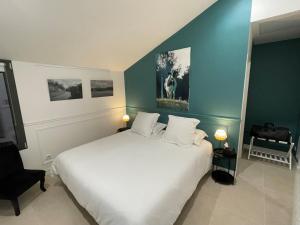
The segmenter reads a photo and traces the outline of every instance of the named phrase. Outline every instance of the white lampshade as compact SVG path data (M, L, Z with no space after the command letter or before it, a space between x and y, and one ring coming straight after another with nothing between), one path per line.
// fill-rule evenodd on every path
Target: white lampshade
M216 129L215 135L214 135L216 139L216 140L223 141L227 139L227 135L226 131L222 129L218 129L217 131Z
M128 122L130 119L129 115L126 114L122 116L124 117L122 118L124 122Z

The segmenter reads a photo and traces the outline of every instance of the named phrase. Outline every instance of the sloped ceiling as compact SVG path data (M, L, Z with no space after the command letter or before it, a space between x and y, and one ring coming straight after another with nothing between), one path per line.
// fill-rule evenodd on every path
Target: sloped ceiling
M291 39L300 38L300 10L299 12L291 13L284 15L253 23L252 24L252 31L254 44L260 44L273 42L287 40Z
M32 62L61 65L100 68L122 71L126 69L201 13L217 1L214 0L109 0L0 0L0 58Z
M263 20L282 15L295 12L299 10L300 10L300 1L298 0L252 0L252 9L251 22L255 22Z

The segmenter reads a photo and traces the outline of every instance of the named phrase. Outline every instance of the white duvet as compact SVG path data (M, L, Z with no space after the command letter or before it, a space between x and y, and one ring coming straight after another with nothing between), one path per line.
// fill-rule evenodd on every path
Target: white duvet
M128 130L72 149L62 153L55 160L52 167L55 174L59 175L65 184L73 194L78 202L92 215L99 225L171 225L175 222L183 207L194 191L200 179L207 173L211 166L212 147L209 142L203 141L201 146L182 147L164 142L160 136L147 138L132 132Z

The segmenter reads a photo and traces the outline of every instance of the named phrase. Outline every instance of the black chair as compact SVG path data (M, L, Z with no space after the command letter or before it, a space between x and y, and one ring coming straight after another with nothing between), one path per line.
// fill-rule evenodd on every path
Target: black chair
M44 193L46 190L44 186L45 178L45 171L41 170L30 170L24 169L23 163L18 150L14 144L10 142L11 143L1 143L0 146L0 199L6 200L10 200L14 208L15 214L16 216L20 215L20 210L18 201L18 197L30 188L40 180L40 188Z

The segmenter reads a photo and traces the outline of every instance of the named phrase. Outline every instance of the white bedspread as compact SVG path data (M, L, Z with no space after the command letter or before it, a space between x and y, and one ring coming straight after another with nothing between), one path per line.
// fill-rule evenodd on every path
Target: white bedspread
M211 166L212 150L211 144L205 140L201 146L181 147L167 143L160 137L145 138L128 130L75 148L62 153L57 157L52 166L54 173L60 176L62 180L73 194L77 200L94 218L101 225L171 225L175 222L183 207L194 191L200 179L207 173Z

